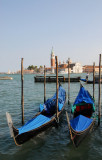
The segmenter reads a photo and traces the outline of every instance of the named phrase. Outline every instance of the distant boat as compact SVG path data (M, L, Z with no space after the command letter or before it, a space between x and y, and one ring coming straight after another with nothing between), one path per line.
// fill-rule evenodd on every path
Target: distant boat
M16 145L20 145L27 141L33 137L35 136L42 131L43 131L47 128L55 124L56 122L56 92L53 97L49 99L42 105L40 103L40 112L39 112L31 119L25 124L21 127L16 129L13 124L12 121L10 114L6 112L6 115L8 123L10 129L11 137L13 137L16 144ZM59 117L62 112L63 111L66 99L66 93L62 86L59 86L58 97L58 119Z
M2 77L0 75L0 80L12 80L14 78L6 76Z
M94 100L92 98L89 92L82 86L81 86L80 90L76 99L72 107L73 118L74 119L70 120L69 119L67 111L66 113L68 124L69 129L71 138L72 141L75 146L75 147L79 147L78 146L83 139L91 130L94 124L95 120L95 118L91 118L93 113L95 110Z
M93 80L79 79L82 81L87 83L88 84L92 84L93 82ZM95 77L95 83L99 83L99 79L96 79ZM102 80L101 78L101 82L102 84Z
M80 79L81 81L91 84L94 82L92 80Z
M50 75L48 76L46 76L46 82L56 82L56 76ZM60 82L68 82L68 77L63 76L65 75L62 75L58 76L59 83ZM35 76L34 78L35 82L44 82L44 76ZM72 77L71 79L70 77L70 82L80 82L80 77Z

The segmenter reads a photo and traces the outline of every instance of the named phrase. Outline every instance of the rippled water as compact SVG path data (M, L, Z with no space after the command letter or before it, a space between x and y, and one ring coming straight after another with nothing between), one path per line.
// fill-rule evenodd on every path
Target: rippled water
M82 143L76 150L70 140L66 118L65 111L64 111L62 116L58 127L53 127L48 129L35 137L21 146L20 147L16 146L13 140L10 136L9 130L6 119L6 115L5 114L7 110L11 115L13 120L13 122L15 127L20 127L21 125L21 76L19 75L12 75L13 79L14 80L0 80L0 160L21 160L19 159L26 160L68 160L78 160L94 160L98 159L98 160L102 159L102 120L100 126L95 129ZM24 75L24 108L25 122L31 118L39 109L39 103L43 104L44 94L44 88L43 83L35 83L34 80L34 75ZM80 83L79 82L77 83L71 83L70 86L70 97L71 103L73 103L78 92L80 87ZM47 83L46 86L46 97L49 98L55 93L56 85L55 83ZM96 107L98 107L98 84L96 84L95 87L95 93ZM92 84L86 85L88 84L84 84L85 88L88 89L92 96ZM68 84L66 83L62 83L62 85L66 90L67 94L68 92ZM70 109L66 102L65 109L65 110L70 111ZM80 75L76 75L72 74L71 76L81 76L83 79L85 76L85 74ZM92 74L91 77L92 79Z

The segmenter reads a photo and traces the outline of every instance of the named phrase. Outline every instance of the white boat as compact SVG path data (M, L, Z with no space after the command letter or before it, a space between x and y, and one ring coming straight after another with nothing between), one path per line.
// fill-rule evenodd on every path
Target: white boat
M2 77L0 75L0 80L12 80L14 78L6 76Z

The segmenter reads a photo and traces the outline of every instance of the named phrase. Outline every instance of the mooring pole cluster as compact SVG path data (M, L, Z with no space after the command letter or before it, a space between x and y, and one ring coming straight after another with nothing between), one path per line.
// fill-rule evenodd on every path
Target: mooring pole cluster
M98 125L100 125L101 111L101 53L99 56L99 88L98 103ZM22 126L24 123L24 97L23 84L24 80L23 69L23 58L21 58L21 102L22 118ZM56 61L56 119L58 122L58 61L57 56L55 57ZM68 106L70 103L70 60L68 57ZM44 104L46 101L46 69L44 64ZM95 61L93 64L93 98L95 98L95 92L94 94L95 90Z

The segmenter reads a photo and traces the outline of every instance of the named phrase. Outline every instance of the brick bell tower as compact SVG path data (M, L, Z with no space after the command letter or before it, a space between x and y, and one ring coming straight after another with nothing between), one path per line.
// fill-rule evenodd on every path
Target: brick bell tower
M53 49L53 48L52 46L51 55L51 72L54 73L55 63L55 57Z

